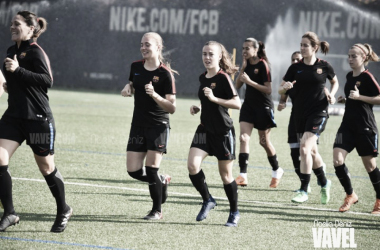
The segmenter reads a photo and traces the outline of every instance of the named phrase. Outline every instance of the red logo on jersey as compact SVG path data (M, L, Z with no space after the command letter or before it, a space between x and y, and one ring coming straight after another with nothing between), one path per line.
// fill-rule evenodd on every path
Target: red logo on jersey
M357 86L355 87L360 87L361 83L360 81L357 81L355 85Z
M313 126L313 130L318 128L318 126L314 127Z
M211 89L215 89L216 87L216 83L211 83L210 87Z
M152 80L155 84L156 83L159 81L159 77L158 76L154 76Z
M316 71L318 74L322 74L323 72L324 71L320 68L317 68L317 71Z
M254 74L258 74L259 73L259 69L255 69L254 72Z

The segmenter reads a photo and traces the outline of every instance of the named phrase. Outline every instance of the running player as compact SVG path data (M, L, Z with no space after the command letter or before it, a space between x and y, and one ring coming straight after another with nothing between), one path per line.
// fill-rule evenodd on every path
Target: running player
M288 141L291 151L291 156L295 171L298 177L300 178L300 149L299 151L300 145L299 141L300 137L297 134L294 121L294 114L292 109L289 121L288 130ZM294 100L293 89L289 89L286 93L281 95L277 110L281 111L286 108L286 103L289 95L293 104ZM322 166L324 170L326 166L318 152L312 151L313 157L313 170L318 172L319 167ZM297 51L292 54L291 59L291 64L297 63L302 60L302 56L300 51ZM308 193L312 191L309 184L307 188ZM300 188L294 191L299 193ZM282 88L280 85L280 92ZM318 181L318 185L320 185L319 180Z
M275 149L270 140L270 134L271 128L276 127L273 110L274 107L271 95L272 89L271 76L268 59L266 55L264 44L253 38L247 38L243 44L243 62L236 83L236 88L239 89L245 82L246 86L246 92L239 119L240 125L240 147L239 160L240 174L236 179L237 185L243 186L247 186L248 182L247 173L247 169L249 157L249 142L253 128L258 129L259 143L265 150L270 164L272 168L272 179L270 185L271 189L277 187L284 172L278 163Z
M5 231L8 227L19 223L20 218L16 213L13 205L12 190L12 179L8 167L11 156L25 140L33 151L36 162L49 187L52 194L55 198L57 206L57 215L50 232L63 232L74 209L66 204L64 183L62 176L55 166L54 157L55 126L52 112L50 108L47 92L53 83L53 79L49 60L46 54L37 43L37 39L47 28L46 20L28 11L20 11L13 17L10 28L11 39L16 43L7 50L7 57L4 62L3 70L6 81L6 90L8 94L8 107L0 121L0 198L5 210L0 222L0 231Z
M196 131L190 149L188 159L188 167L190 180L194 186L201 195L203 200L202 207L196 219L198 221L205 220L210 210L217 206L216 202L209 192L204 173L201 168L201 164L206 156L215 156L218 160L219 173L223 182L225 191L230 204L230 211L226 226L231 227L236 227L239 219L237 186L232 174L233 161L235 158L235 136L233 124L228 112L229 108L236 109L240 109L241 103L238 95L228 74L233 74L237 72L238 68L231 62L231 58L223 45L214 41L209 41L204 46L202 52L202 58L206 71L199 78L200 84L198 94L202 106L190 106L190 112L193 116L201 110L201 122Z
M335 101L334 96L339 86L337 78L331 65L327 62L316 58L316 54L320 48L325 55L329 49L329 44L325 41L320 41L315 33L311 32L307 32L302 36L301 45L301 52L303 59L298 63L291 65L283 79L281 86L283 87L279 94L285 93L289 89L293 88L294 101L293 105L294 119L297 133L302 135L300 142L300 153L301 159L300 168L301 190L291 201L297 203L302 203L308 200L307 188L310 181L310 177L313 166L313 151L317 152L317 139L325 128L328 117L327 111L329 103L334 105ZM325 172L319 163L319 168L314 170L321 185L321 204L327 204L330 199L330 193L331 181L326 179ZM326 78L330 80L331 86L331 92L325 91Z
M352 46L348 53L348 60L352 71L347 74L344 91L347 98L339 97L337 102L345 103L345 111L342 122L336 136L333 154L335 171L338 178L346 193L343 205L339 209L340 212L348 211L352 205L358 202L358 197L354 191L351 182L349 171L345 164L345 160L348 154L355 148L362 161L372 183L376 193L376 199L372 214L380 214L380 171L376 164L376 158L378 154L378 131L375 118L372 109L373 105L380 104L380 88L378 83L374 76L365 67L369 61L379 61L379 58L370 45L358 43Z
M150 195L153 201L153 206L151 211L143 218L147 220L158 220L163 218L161 206L166 200L167 196L167 185L170 181L170 176L166 175L158 175L159 169L163 154L166 153L168 144L170 126L169 121L169 113L172 114L176 111L176 95L175 81L173 73L179 73L172 69L167 61L162 55L163 45L163 41L160 35L154 32L150 32L143 35L140 49L143 59L132 63L130 72L129 81L121 92L122 96L131 96L134 91L135 104L127 149L127 169L128 173L131 177L149 184ZM143 169L144 163L145 159L145 175Z

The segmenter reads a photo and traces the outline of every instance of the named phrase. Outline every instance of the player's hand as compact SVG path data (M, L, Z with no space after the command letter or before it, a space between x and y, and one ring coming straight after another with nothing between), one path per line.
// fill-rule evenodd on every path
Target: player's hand
M154 98L158 95L154 90L154 86L153 88L152 82L149 82L149 84L146 84L145 87L146 95L147 93L150 97Z
M342 104L346 103L346 98L342 97L344 96L339 96L337 100L338 103L342 103Z
M359 90L358 89L356 85L354 86L355 90L351 90L350 93L349 97L350 99L357 100L360 96Z
M131 83L130 84L126 84L126 85L121 92L121 95L125 97L131 97L133 92L133 87Z
M245 73L247 72L243 72L240 76L240 81L246 83L251 80L250 77Z
M277 109L279 111L281 111L286 108L286 102L279 102Z
M190 108L190 114L192 115L196 114L200 111L200 107L196 106L197 105L192 105Z
M4 82L2 88L3 86L3 88L6 93L8 93L7 86L7 84L8 83Z
M290 81L285 82L283 86L282 86L285 90L289 90L289 89L293 88L293 87L296 82L296 80L292 81L294 82L288 82Z
M217 99L214 95L212 89L211 89L207 87L203 88L204 93L206 97L208 97L209 100L213 102L216 102L217 100Z
M16 56L15 54L13 59L7 57L4 61L6 70L13 73L19 66L19 64L17 58L17 54Z

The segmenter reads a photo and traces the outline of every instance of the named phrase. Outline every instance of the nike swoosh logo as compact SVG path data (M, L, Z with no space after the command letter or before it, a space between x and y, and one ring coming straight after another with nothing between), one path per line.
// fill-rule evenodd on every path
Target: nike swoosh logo
M318 127L313 127L313 129L317 129L319 127L317 126Z
M297 71L297 73L301 73L303 71L301 70L302 71Z
M141 75L139 73L135 73L135 75Z

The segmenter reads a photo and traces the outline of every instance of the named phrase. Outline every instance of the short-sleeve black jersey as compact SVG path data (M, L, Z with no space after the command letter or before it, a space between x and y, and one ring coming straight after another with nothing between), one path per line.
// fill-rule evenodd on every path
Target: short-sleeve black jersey
M253 87L246 84L246 92L244 101L244 105L248 105L252 108L270 107L273 109L273 103L272 99L271 94L267 94L260 91ZM261 59L257 64L250 64L248 59L247 61L247 65L244 71L249 76L251 80L259 84L264 86L264 82L271 82L271 75L269 67L266 61Z
M132 63L130 72L129 81L133 82L133 86L135 90L134 97L134 110L132 122L132 125L143 127L153 127L162 125L169 126L169 113L163 110L145 91L145 85L151 82L155 92L165 99L165 94L176 94L175 82L174 77L170 70L162 63L156 70L149 71L144 68L145 60L141 60Z
M224 107L220 105L210 101L205 95L203 89L206 87L211 88L215 97L227 100L231 99L235 96L237 96L237 92L233 85L232 81L227 73L222 70L220 70L216 75L211 78L207 78L205 73L201 74L199 78L200 84L198 94L198 96L201 102L201 124L203 124L208 132L215 134L223 134L227 131L233 126L233 122L228 112L228 108Z
M26 41L22 41L19 48L16 44L7 49L7 57L13 59L16 54L19 66L13 73L6 70L5 68L5 64L3 64L3 72L7 83L8 97L8 108L3 115L30 120L43 120L53 118L52 112L49 105L48 90L53 84L53 79L49 59L44 51L37 43L31 39Z
M323 116L327 116L328 101L324 91L326 83L326 79L332 80L335 76L334 70L329 63L318 58L313 65L306 65L303 60L299 62L291 65L283 79L290 82L296 81L292 90L289 94L293 99L293 109L296 117L307 117L313 114Z
M344 90L346 97L345 111L343 121L353 125L355 124L359 128L377 128L375 119L372 108L373 108L373 105L365 102L348 98L351 90L355 90L355 86L358 88L360 95L371 97L374 97L380 95L380 88L378 83L374 76L367 70L364 70L359 76L354 77L352 71L347 74L346 78L346 82Z

